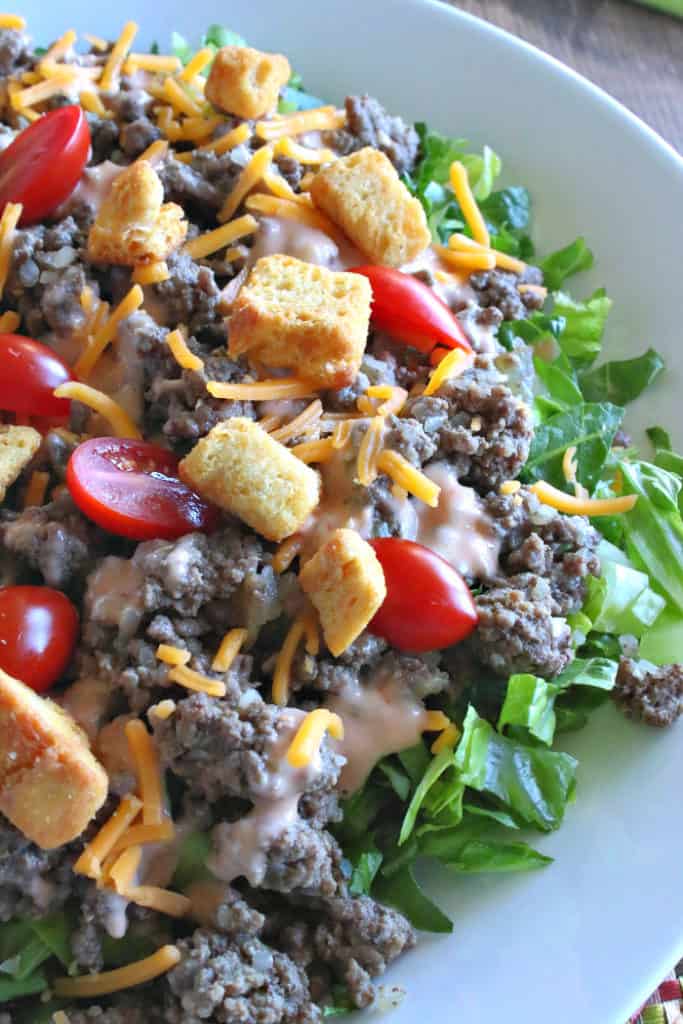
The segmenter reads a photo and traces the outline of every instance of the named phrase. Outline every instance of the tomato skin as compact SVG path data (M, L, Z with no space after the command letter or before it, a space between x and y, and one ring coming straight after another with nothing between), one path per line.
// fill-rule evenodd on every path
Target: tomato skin
M171 451L147 442L121 438L99 437L83 442L74 450L67 465L66 482L74 501L83 513L108 532L139 541L154 539L175 539L195 530L209 531L217 525L220 512L177 478L178 459Z
M34 416L63 417L70 415L70 400L56 398L53 393L54 389L73 378L70 368L46 345L27 337L11 334L2 334L0 340L0 410Z
M24 207L20 221L22 227L42 220L69 197L79 182L90 152L91 140L89 126L81 106L71 105L48 112L17 135L13 142L0 154L0 214L7 203L21 203Z
M448 647L460 642L473 632L478 622L478 614L468 586L458 572L440 556L421 544L398 538L383 538L370 541L384 572L388 596L368 627L371 632L382 637L399 650L411 653L419 653Z
M450 348L459 347L469 352L471 346L458 320L447 306L432 289L415 277L393 268L384 266L367 265L351 268L351 272L361 274L369 280L372 287L373 297L371 317L374 324L397 340L428 354L437 344Z
M63 592L42 586L11 586L0 589L0 668L40 693L46 691L61 677L69 662L78 638L79 620L76 608Z

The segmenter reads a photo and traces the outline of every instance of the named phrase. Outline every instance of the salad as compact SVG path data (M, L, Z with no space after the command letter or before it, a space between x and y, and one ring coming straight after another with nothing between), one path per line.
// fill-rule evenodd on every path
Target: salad
M658 423L638 448L623 428L626 409L665 369L654 347L629 360L600 359L611 301L604 291L570 295L566 281L594 263L583 237L552 253L536 253L531 236L531 198L523 185L500 186L501 157L395 116L369 95L349 95L341 109L309 94L284 55L258 52L231 31L212 25L197 49L175 34L170 48L137 49L134 22L112 41L68 31L47 48L34 47L21 16L0 14L0 413L0 1004L0 1024L311 1023L373 1004L374 981L425 932L448 933L456 926L421 886L415 868L431 861L459 873L552 869L534 840L559 827L577 794L577 760L563 750L563 734L586 726L593 711L608 701L647 725L668 726L683 711L683 461Z

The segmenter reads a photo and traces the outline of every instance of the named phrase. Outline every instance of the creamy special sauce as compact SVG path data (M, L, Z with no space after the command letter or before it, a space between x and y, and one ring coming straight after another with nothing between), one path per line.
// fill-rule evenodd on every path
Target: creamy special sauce
M435 463L425 468L424 473L441 488L438 506L434 509L422 502L415 502L417 528L413 539L440 555L464 576L479 579L491 578L496 574L500 549L500 543L491 520L484 510L481 500L474 489L461 485L456 476L446 463Z
M250 251L249 261L251 265L259 258L275 254L285 254L309 263L316 264L334 270L344 270L352 266L361 264L366 261L360 252L350 241L337 243L322 231L289 218L263 217L260 221L260 227L254 244Z
M135 633L143 613L143 593L144 577L133 561L111 556L105 558L95 572L89 578L85 599L89 617L101 624L117 628L120 634L131 636Z
M326 706L341 717L344 724L344 739L336 743L337 749L347 760L340 777L340 789L345 793L352 793L361 787L377 762L384 756L412 747L418 743L426 726L426 712L423 703L398 684L387 672L364 686L358 683L348 686L338 695L331 697Z
M322 478L322 495L320 503L311 515L301 531L302 543L302 555L304 559L311 557L335 530L342 528L354 529L365 539L372 537L373 517L372 505L362 505L353 501L354 489L353 477L354 464L346 459L343 449L333 455L331 459L318 467Z
M88 206L96 216L103 201L109 193L114 181L125 168L108 160L93 167L86 167L75 189L69 198L55 213L56 217L66 216L74 206L83 204Z
M84 677L77 680L55 699L85 732L92 743L97 737L101 722L105 719L112 695L110 684L97 678Z
M222 823L215 827L212 834L214 850L207 863L209 870L223 881L230 882L239 877L245 877L253 887L262 884L267 868L267 853L272 842L297 820L299 799L320 770L320 756L319 751L306 768L293 768L286 759L286 752L305 714L302 710L291 708L284 712L281 720L284 724L269 754L268 760L269 770L260 791L255 793L253 809L241 819L233 823Z

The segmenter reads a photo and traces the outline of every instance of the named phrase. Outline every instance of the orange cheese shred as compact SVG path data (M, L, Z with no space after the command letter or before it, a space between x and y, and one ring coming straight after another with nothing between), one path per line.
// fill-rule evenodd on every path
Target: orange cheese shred
M272 560L272 567L276 573L281 574L286 571L301 551L303 542L301 536L293 535L282 542L279 546Z
M431 753L435 755L446 749L453 749L456 745L461 735L460 730L456 724L450 723L440 734L430 747Z
M443 246L434 245L434 249L444 262L455 269L464 271L493 270L496 265L496 259L493 252L483 247L477 251L456 251Z
M456 348L449 351L446 356L442 358L431 374L423 393L426 396L431 396L448 380L458 376L471 366L473 362L473 356L462 349Z
M325 733L329 732L332 737L337 740L344 740L344 728L342 720L339 715L323 708L317 708L306 715L287 751L287 760L293 768L303 768L310 764L319 752Z
M221 249L226 247L237 240L253 233L258 229L258 223L254 217L247 214L233 220L216 229L196 237L184 246L184 251L195 260L204 258Z
M310 131L329 130L335 130L343 127L346 122L346 113L331 106L322 107L281 116L257 122L256 127L256 133L258 137L267 141L279 139L283 136L288 136L302 134Z
M157 749L153 739L141 720L135 719L125 723L125 733L135 767L139 791L143 804L142 814L144 825L161 824L163 818L162 789L162 779Z
M431 507L437 507L439 502L440 487L417 469L401 455L397 452L385 448L379 455L377 461L377 466L380 471L385 473L398 485Z
M440 731L445 729L451 724L449 719L443 711L426 711L424 715L423 724L424 731Z
M306 635L310 625L307 621L307 616L302 613L292 624L288 632L282 647L277 657L273 679L272 694L273 703L282 706L288 703L292 664L299 645Z
M15 237L16 228L23 211L23 205L9 202L5 205L0 222L0 300L3 294L10 268Z
M290 449L293 454L302 461L308 464L325 462L332 458L335 450L333 444L332 438L321 439L301 442Z
M592 516L614 515L631 511L638 499L638 495L630 495L619 497L600 499L585 498L569 495L544 481L539 481L531 485L530 489L538 497L540 501L568 514Z
M256 193L249 196L245 203L247 210L266 216L279 217L295 220L304 225L320 231L335 239L341 239L340 231L326 216L309 203L304 201L307 197L299 196L298 201L260 193Z
M87 379L103 352L116 335L119 324L137 310L143 304L144 296L141 287L135 283L130 290L93 336L91 342L79 358L74 366L74 371L77 376L83 379Z
M228 631L223 638L211 666L212 670L218 672L228 672L240 651L247 638L248 632L245 628L235 628Z
M140 26L131 21L126 23L119 37L111 51L99 82L100 90L107 91L112 89L119 74L124 61L131 47Z
M110 867L107 880L119 894L125 894L130 886L139 868L142 857L142 850L139 845L129 847L122 852Z
M0 333L15 333L18 329L21 323L21 319L18 313L12 311L8 311L0 316Z
M357 474L358 482L364 486L368 486L376 479L378 471L378 458L382 444L384 429L384 417L377 415L372 418L359 447L357 462Z
M117 842L126 831L142 809L142 801L132 794L128 794L122 798L117 809L86 847L74 865L73 869L76 873L86 875L91 878L98 878L101 872L101 865L104 860L113 850Z
M49 472L33 471L24 496L24 508L40 506L44 505L47 488L50 479Z
M300 163L304 165L320 165L326 163L332 162L337 159L336 155L331 149L325 148L320 148L316 149L301 145L285 135L280 138L276 145L275 150L276 155L281 155L295 159Z
M287 379L279 378L248 383L235 384L211 381L207 382L207 390L212 397L229 400L267 401L276 399L291 398L291 399L308 397L315 393L316 387L309 382L299 379Z
M276 440L284 443L294 438L310 431L319 421L323 411L322 404L319 399L315 399L297 416L293 418L290 422L272 431L271 436Z
M0 14L0 29L5 29L17 31L21 31L25 29L26 25L26 20L22 16L13 14Z
M166 337L166 343L171 351L176 361L181 368L190 370L196 372L203 370L204 366L203 360L189 349L185 338L180 330L177 329L168 333Z
M175 837L175 827L171 821L165 821L155 825L131 825L117 841L111 851L111 855L116 855L133 846L141 846L152 843L168 842Z
M190 661L191 657L190 652L175 646L162 643L158 645L155 654L157 658L166 664L173 666L185 665Z
M181 72L178 77L180 81L190 82L208 66L215 56L215 51L210 47L206 47L199 50L190 60Z
M117 992L149 981L165 973L180 962L181 956L179 949L172 945L165 945L151 956L132 964L110 971L73 978L69 977L57 978L52 987L56 996L66 998L92 998Z
M507 254L494 249L488 249L473 239L458 233L449 236L448 243L449 249L462 252L471 252L488 253L493 256L497 267L519 274L523 273L527 265L522 261ZM521 291L525 286L520 286Z
M142 435L124 409L111 398L103 393L81 382L71 381L57 387L54 392L55 397L78 401L87 406L107 420L111 427L115 436L124 438L141 439Z
M230 220L248 194L262 179L264 173L271 165L273 154L272 146L263 146L255 152L240 174L232 190L226 198L224 203L219 212L218 217L219 222L224 222Z
M226 686L222 681L213 679L191 669L186 666L178 666L171 669L167 677L170 682L174 682L186 688L194 691L203 692L212 697L224 697L226 693Z
M156 910L159 912L175 918L181 918L187 916L192 906L191 900L184 895L151 885L128 887L125 893L126 899L140 906Z
M148 264L141 264L135 267L131 278L134 283L144 286L160 283L169 279L170 275L168 267L165 261L156 261Z
M169 147L166 140L157 139L153 142L136 158L136 162L143 161L153 164L159 163L167 155Z
M461 209L464 218L475 240L485 247L490 249L490 237L485 221L477 204L471 189L467 170L461 162L455 160L450 167L449 174L451 186Z

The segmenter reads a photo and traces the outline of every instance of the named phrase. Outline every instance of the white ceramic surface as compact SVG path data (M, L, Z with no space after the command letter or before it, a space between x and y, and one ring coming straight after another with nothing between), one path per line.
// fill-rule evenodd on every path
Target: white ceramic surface
M504 159L507 181L527 183L534 197L536 237L542 252L585 233L597 256L597 269L571 285L579 295L604 284L616 303L609 327L609 352L635 354L651 343L668 356L669 373L635 410L632 424L665 423L683 443L680 409L683 373L677 358L682 343L680 226L683 221L683 161L651 131L603 93L546 56L479 21L445 6L416 0L236 0L226 5L213 0L167 0L141 8L126 3L101 5L83 0L24 0L15 6L28 16L37 39L45 43L69 26L111 36L129 16L142 23L142 41L166 44L172 27L194 38L211 22L227 23L258 46L286 52L312 92L338 100L347 92L368 91L408 118L425 119L443 131L493 145ZM683 952L682 817L683 726L661 733L632 725L606 707L570 746L580 759L578 797L561 830L537 844L557 862L545 871L514 877L434 877L430 884L456 920L451 938L427 938L392 970L386 981L408 990L403 1004L390 1018L393 1024L442 1019L478 1024L502 1021L519 1024L622 1024Z

